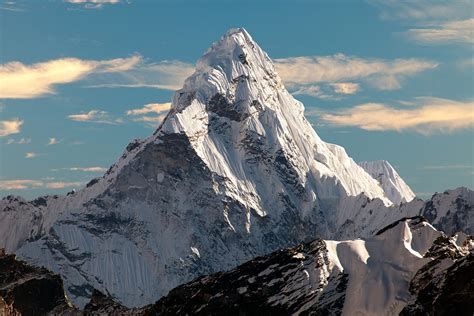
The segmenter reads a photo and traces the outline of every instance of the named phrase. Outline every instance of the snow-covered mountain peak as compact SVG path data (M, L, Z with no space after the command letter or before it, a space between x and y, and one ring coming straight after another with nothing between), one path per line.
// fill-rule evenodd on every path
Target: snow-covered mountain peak
M393 203L398 204L411 201L415 198L415 195L408 185L405 182L398 174L397 172L388 161L384 160L379 160L377 161L367 161L359 162L359 165L368 173L379 182L383 189L386 195Z
M201 58L197 61L195 73L186 80L182 89L177 92L173 99L174 108L179 112L192 104L194 99L204 104L212 103L205 109L216 113L227 113L233 120L241 120L256 110L261 110L272 103L262 102L272 97L274 90L283 88L281 80L276 73L273 64L267 54L256 44L248 33L242 28L229 30L219 41L215 42Z
M92 287L111 294L126 305L133 306L148 303L164 295L172 288L198 276L231 268L256 256L318 237L366 237L392 221L404 217L427 213L430 220L456 213L455 209L462 208L462 214L470 215L472 200L445 194L424 210L425 204L420 200L394 207L379 183L350 157L342 147L322 141L304 116L303 105L285 89L269 58L242 28L230 31L207 51L198 63L195 73L187 79L182 89L175 93L171 110L157 131L147 139L130 143L122 155L103 177L92 180L83 189L65 196L50 196L29 202L9 199L0 202L0 244L30 262L47 266L66 277L68 295L79 304L85 304ZM448 225L459 229L461 222L454 218ZM449 205L450 213L439 208L443 205ZM444 219L438 219L439 225L444 225ZM117 277L126 273L128 278Z
M342 147L326 143L321 140L304 116L304 106L287 91L275 70L272 61L244 29L232 29L212 46L197 63L196 72L185 81L183 88L175 93L171 111L156 134L158 139L163 135L178 133L186 134L197 153L209 168L218 175L224 177L233 188L228 190L240 203L262 215L266 214L265 209L275 208L269 195L293 196L298 195L295 206L307 214L316 206L318 198L334 200L343 195L354 196L363 193L372 198L381 198L387 206L391 201L387 199L379 183L368 174L350 158ZM268 170L280 170L271 175ZM261 183L266 178L266 184Z

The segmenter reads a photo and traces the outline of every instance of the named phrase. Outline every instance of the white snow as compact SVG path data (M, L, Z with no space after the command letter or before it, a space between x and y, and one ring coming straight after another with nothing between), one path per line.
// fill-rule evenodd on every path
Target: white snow
M200 258L200 255L199 250L195 247L191 247L191 251L198 257Z
M403 309L410 296L408 285L417 270L432 259L421 257L426 251L441 234L430 225L419 225L415 227L410 227L411 219L400 222L394 227L377 236L365 240L333 241L325 241L328 251L328 256L332 264L349 274L349 279L343 311L343 315L396 315Z
M359 165L374 178L378 180L384 191L386 195L393 203L398 204L404 202L408 202L414 199L415 195L408 185L405 182L398 174L388 161L382 160L377 161L369 161L359 162Z

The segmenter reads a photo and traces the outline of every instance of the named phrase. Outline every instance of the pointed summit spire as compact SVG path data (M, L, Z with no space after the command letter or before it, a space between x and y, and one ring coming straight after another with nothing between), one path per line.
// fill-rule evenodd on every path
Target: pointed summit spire
M263 97L268 97L269 93L274 93L275 88L282 89L283 85L274 68L273 64L268 56L253 40L247 31L243 27L230 30L209 48L205 54L197 61L195 73L186 80L182 89L177 92L173 100L173 107L181 111L191 103L194 98L205 104L218 94L230 100L239 99L239 90L245 89L245 97L251 101Z

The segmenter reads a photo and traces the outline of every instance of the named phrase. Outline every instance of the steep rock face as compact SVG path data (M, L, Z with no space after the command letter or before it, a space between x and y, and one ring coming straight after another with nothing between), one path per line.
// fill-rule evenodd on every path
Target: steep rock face
M467 234L474 234L474 191L473 191L463 187L453 190L448 190L442 193L437 193L432 196L431 200L428 200L421 213L426 218L437 228L451 234L459 232L463 232Z
M419 215L425 205L419 199L399 207L392 205L379 183L350 158L342 147L323 142L303 116L303 106L290 95L283 86L268 57L242 28L230 31L198 61L196 71L174 95L172 109L156 132L145 140L136 140L129 144L124 153L103 177L92 180L84 189L64 196L46 196L28 202L16 197L8 197L0 201L0 231L0 239L8 250L31 263L47 267L63 276L69 297L80 306L85 306L95 288L128 306L138 306L153 302L176 286L200 276L232 268L254 257L316 238L351 238L370 235L383 226L401 217ZM445 214L438 210L436 218Z
M17 261L14 255L10 255L0 254L0 315L44 315L48 313L54 314L58 314L77 311L67 299L64 292L63 283L60 276L52 273L44 268L39 268L31 266L22 261Z
M460 248L456 240L459 236L452 238L443 235L438 238L430 249L427 255L433 257L433 260L420 269L410 283L410 291L412 294L412 298L407 305L402 309L401 315L472 315L474 311L474 255L473 250L474 242L471 237L465 239Z
M169 295L157 302L150 310L160 315L174 315L178 314L201 315L216 315L224 312L233 315L248 315L261 313L278 315L298 313L305 315L310 313L331 314L340 314L344 303L348 276L333 262L324 240L318 240L308 243L302 244L292 248L281 250L264 257L259 257L248 262L231 271L203 277L172 290Z
M359 162L360 166L375 179L379 182L385 193L388 199L390 199L393 203L398 204L405 202L409 202L415 198L415 195L408 185L405 182L398 174L395 169L391 166L389 162L384 160L377 161L369 161Z

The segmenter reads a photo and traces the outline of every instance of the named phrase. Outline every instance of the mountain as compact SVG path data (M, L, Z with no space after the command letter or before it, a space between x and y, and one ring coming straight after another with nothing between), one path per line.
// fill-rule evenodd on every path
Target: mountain
M159 315L187 314L192 315L219 315L223 314L248 315L262 314L285 315L293 314L304 315L396 315L400 312L404 315L472 315L474 311L474 284L472 280L474 273L473 238L450 237L435 229L423 219L419 217L401 220L380 231L376 236L365 240L333 241L318 240L275 252L267 256L257 258L230 271L200 278L190 283L177 287L155 304L154 309Z
M20 197L8 196L0 201L0 245L27 262L50 269L64 278L68 297L81 308L88 302L95 289L107 294L127 306L139 306L153 302L175 287L199 276L230 269L255 257L320 237L327 239L368 237L384 226L400 218L430 212L429 218L443 226L461 227L463 222L453 217L459 205L467 217L472 215L472 192L468 190L443 196L427 210L424 202L417 199L400 205L389 198L382 185L349 157L342 147L322 141L305 118L303 105L292 97L284 87L269 58L243 29L232 29L212 46L197 63L195 72L174 95L171 109L161 125L149 138L131 142L116 163L101 177L91 181L81 190L62 196L44 196L28 202ZM453 207L448 215L442 207ZM460 203L450 203L459 196Z
M65 297L60 278L43 268L36 268L16 260L13 255L0 256L0 311L14 311L27 314L33 310L58 314L91 315L119 314L134 315L254 315L258 313L265 315L314 315L397 315L471 315L474 311L474 238L463 234L449 236L437 230L421 217L402 219L384 228L371 238L341 241L317 240L274 252L266 256L258 257L231 270L202 277L171 290L169 294L153 304L130 309L120 304L109 296L94 289L91 299L82 312L70 304Z
M388 199L390 199L393 203L398 204L404 202L408 202L414 199L415 195L408 185L404 181L398 174L395 169L391 166L389 162L384 160L377 161L366 161L358 163L363 169L375 179L377 180L383 189Z

